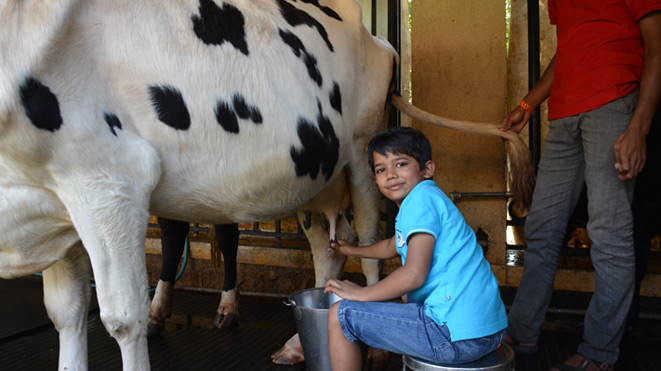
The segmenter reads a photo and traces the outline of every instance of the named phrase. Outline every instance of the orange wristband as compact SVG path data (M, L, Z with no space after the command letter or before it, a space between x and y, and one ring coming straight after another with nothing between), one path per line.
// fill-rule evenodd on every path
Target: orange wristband
M518 104L517 106L520 107L530 114L532 114L534 113L534 109L527 103L523 100L521 100Z

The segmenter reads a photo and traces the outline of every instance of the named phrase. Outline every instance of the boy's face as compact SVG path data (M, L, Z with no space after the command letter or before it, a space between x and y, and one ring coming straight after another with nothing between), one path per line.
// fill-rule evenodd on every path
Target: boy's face
M428 161L423 169L420 171L419 162L412 157L405 154L394 154L388 151L385 156L373 151L374 169L377 185L384 196L393 201L399 206L405 198L417 184L426 179L432 178L435 166L433 161Z

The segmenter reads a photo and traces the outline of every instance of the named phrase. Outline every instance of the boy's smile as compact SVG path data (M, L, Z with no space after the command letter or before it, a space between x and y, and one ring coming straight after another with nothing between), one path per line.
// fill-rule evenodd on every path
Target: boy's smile
M393 201L399 206L405 198L417 184L424 180L432 178L434 171L434 162L429 160L421 171L418 161L412 157L405 154L395 154L387 151L385 156L375 151L373 153L375 178L377 185L384 196Z

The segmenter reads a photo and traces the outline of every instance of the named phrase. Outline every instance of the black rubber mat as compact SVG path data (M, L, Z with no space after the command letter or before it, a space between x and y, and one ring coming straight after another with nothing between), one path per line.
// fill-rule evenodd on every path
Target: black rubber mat
M7 339L28 331L52 326L43 304L43 295L42 286L40 278L26 278L9 281L0 280L0 296L2 304L2 314L0 317L0 339Z
M153 370L305 370L304 364L289 366L280 366L272 363L270 355L281 347L296 331L291 309L284 305L281 300L246 297L241 297L240 308L241 317L238 325L222 331L213 328L212 323L220 295L191 292L175 291L173 315L162 335L149 339L150 362ZM58 353L58 335L47 316L43 303L42 285L39 278L24 278L15 280L0 280L0 293L2 300L0 319L0 370L36 370L57 369ZM95 305L88 315L88 353L90 370L121 370L121 356L118 345L107 333L100 320Z
M239 325L229 329L217 330L212 325L219 299L218 294L175 290L173 314L163 335L149 339L150 362L153 370L255 370L304 371L306 365L283 366L272 364L270 355L281 347L296 331L291 308L284 305L281 299L241 296ZM58 336L45 312L40 278L31 277L13 280L0 280L0 370L57 370L58 352ZM572 355L581 341L582 317L573 315L548 315L543 327L538 356L517 357L516 371L547 370L551 365ZM617 367L618 371L634 371L661 370L661 320L647 320L641 323L641 330L631 345L625 348ZM118 345L107 333L99 318L95 303L88 316L88 349L90 370L121 370L121 357ZM386 371L402 370L401 355L390 354Z

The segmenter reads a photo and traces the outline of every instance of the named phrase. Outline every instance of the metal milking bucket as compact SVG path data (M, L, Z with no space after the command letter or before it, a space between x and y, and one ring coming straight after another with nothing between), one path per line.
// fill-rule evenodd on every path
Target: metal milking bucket
M289 303L284 303L293 308L296 327L299 335L304 355L307 370L312 371L331 371L331 367L329 354L327 325L328 321L328 312L331 305L342 299L338 296L330 293L324 294L324 288L314 288L296 292L289 297Z

